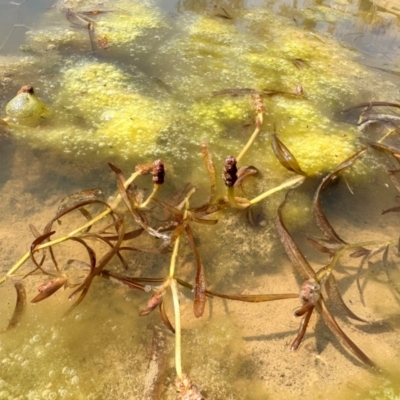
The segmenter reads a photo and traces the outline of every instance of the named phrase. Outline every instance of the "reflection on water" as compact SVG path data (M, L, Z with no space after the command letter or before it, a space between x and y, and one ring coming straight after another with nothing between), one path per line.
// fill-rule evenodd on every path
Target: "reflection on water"
M284 218L315 270L327 264L330 260L305 244L307 234L320 235L311 221L312 196L323 175L356 151L365 140L378 140L390 126L374 122L369 130L357 130L358 112L350 124L343 122L342 108L371 100L397 101L397 76L365 68L363 63L395 71L398 55L398 21L394 14L367 1L183 1L158 3L121 0L101 4L68 0L55 4L30 0L22 3L0 2L0 64L1 103L9 101L23 84L32 84L39 98L51 108L51 115L28 127L21 121L0 137L0 240L1 252L0 269L3 273L27 251L33 239L28 224L42 231L65 195L100 186L107 196L115 195L115 181L105 162L112 162L129 174L136 164L162 157L167 169L166 185L157 196L166 201L188 181L198 188L190 206L203 205L209 194L208 177L201 160L200 143L208 142L219 176L223 158L239 152L254 129L254 113L249 96L212 96L213 91L245 88L264 92L277 91L282 94L263 98L267 110L262 132L242 163L255 164L261 176L244 185L245 195L250 198L283 182L292 174L281 168L270 147L270 133L276 130L310 178L291 197ZM390 317L390 325L352 324L339 317L339 324L370 358L391 371L376 377L342 348L320 319L312 319L303 344L296 353L288 350L300 323L290 316L299 303L297 299L263 304L250 304L209 298L204 318L194 319L192 293L182 291L183 365L208 399L309 398L395 398L398 342L398 295L379 262L372 258L361 276L365 307L361 301L354 276L360 262L351 258L342 260L335 274L348 305L366 320ZM138 399L142 396L155 324L162 325L158 315L138 317L150 296L97 278L87 297L72 315L63 318L71 288L58 293L35 306L30 305L20 327L0 335L0 398ZM273 222L283 195L278 194L252 208L252 226L244 213L233 210L220 214L217 226L192 224L210 290L228 293L297 293L301 281L283 253ZM396 238L396 215L383 220L380 211L392 207L397 193L375 154L369 153L338 186L324 193L323 206L335 228L349 242ZM128 260L131 275L161 277L167 276L170 255L136 251ZM174 399L174 346L172 334L165 332L167 351L163 365L161 390L165 399ZM15 299L11 280L0 287L0 327L6 327ZM194 262L188 243L182 243L177 269L181 277L193 281ZM68 271L70 258L88 258L79 246L68 243L56 248L60 263ZM53 224L59 236L82 224L82 215ZM25 279L31 300L44 277L35 274ZM160 239L141 238L130 245L158 248ZM83 27L72 26L64 14L71 8ZM147 197L153 187L145 177L137 183ZM27 263L15 277L23 277L33 266ZM173 315L171 299L165 299L167 315ZM383 142L396 146L395 132ZM82 279L86 272L77 269L73 278ZM222 196L225 190L217 180L217 196ZM126 273L114 259L110 267ZM294 91L300 84L304 89L304 97ZM396 115L392 108L378 112ZM157 227L167 216L158 215Z

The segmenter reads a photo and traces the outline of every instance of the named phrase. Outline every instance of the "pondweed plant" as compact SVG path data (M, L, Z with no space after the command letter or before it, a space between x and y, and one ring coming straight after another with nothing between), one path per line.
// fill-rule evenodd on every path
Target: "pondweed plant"
M28 274L39 273L52 277L37 288L40 293L30 301L37 303L49 297L62 287L73 289L68 298L73 302L69 314L83 301L94 280L99 277L112 280L132 289L152 293L146 305L139 313L143 318L159 307L161 319L167 329L175 335L175 347L176 391L179 399L200 399L204 398L185 370L189 360L182 360L182 322L179 287L194 291L193 313L196 318L202 317L206 306L207 298L217 297L233 301L258 303L287 299L300 298L301 307L294 312L295 317L302 317L297 335L290 346L290 350L297 350L301 344L314 309L320 314L327 326L342 345L346 348L361 362L369 367L375 367L375 363L354 343L340 327L327 305L325 296L349 317L363 323L370 323L353 313L344 302L334 275L341 258L346 253L362 259L355 278L362 296L360 281L362 267L374 256L381 253L383 265L390 280L395 267L389 264L389 248L396 246L399 253L398 240L348 243L338 235L324 214L320 199L325 189L338 180L342 172L351 166L368 151L364 148L342 163L322 180L316 191L313 202L313 215L316 223L324 235L324 239L309 238L310 242L319 250L331 258L327 266L315 271L294 241L283 220L283 209L290 196L278 207L275 225L279 239L303 283L291 293L259 294L227 294L207 289L207 276L196 241L192 224L214 226L228 209L247 209L278 191L295 188L307 179L293 155L275 133L271 134L272 148L280 163L295 176L250 200L235 195L235 189L241 186L246 178L258 174L255 167L237 168L237 163L250 149L262 127L265 110L261 95L252 93L256 112L255 131L236 159L232 156L226 157L223 167L223 180L227 188L227 197L218 198L216 172L208 147L204 144L201 149L210 184L208 199L201 206L191 207L191 198L196 190L188 183L173 199L161 199L165 177L164 163L157 159L153 164L139 165L128 178L116 165L108 164L116 177L118 191L112 201L106 202L100 199L103 193L97 189L83 191L63 199L55 216L47 224L41 232L32 225L31 230L35 237L29 249L8 271L1 279L0 283L15 276L16 272L30 259L34 267ZM114 271L112 262L116 257L125 269L129 270L129 264L123 253L143 251L163 254L170 257L168 274L164 277L136 277ZM88 274L82 279L74 282L69 275L58 263L56 254L59 244L69 241L74 242L81 246L87 257ZM178 261L178 255L185 237L189 245L196 265L192 284L180 278L181 266ZM78 210L86 219L85 223L62 236L56 237L55 223L61 224L64 217ZM17 306L7 329L15 328L20 322L25 308L26 297L22 281L15 282L17 294ZM146 199L135 184L138 176L151 175L154 188ZM372 143L370 147L383 151L400 164L400 150L378 143ZM155 239L156 245L149 249L131 243L144 234ZM149 398L155 398L159 392L156 379L149 382L146 392ZM167 294L173 299L173 319L168 314L164 302ZM399 190L398 167L387 172ZM107 249L102 256L92 243L100 244ZM44 268L44 262L50 255L53 265L52 269ZM160 211L167 217L160 222L155 213ZM93 206L105 209L94 216ZM385 212L398 212L400 207L395 207ZM160 336L158 326L155 330L155 337Z

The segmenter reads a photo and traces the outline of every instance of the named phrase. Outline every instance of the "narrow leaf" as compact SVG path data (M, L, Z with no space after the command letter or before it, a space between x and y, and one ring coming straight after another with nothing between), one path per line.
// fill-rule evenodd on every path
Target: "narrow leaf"
M333 171L324 178L318 188L315 194L313 202L313 215L316 223L323 233L328 239L336 241L338 243L347 244L344 240L340 238L328 221L324 214L321 204L320 199L321 194L333 181L333 180L337 179L338 173L342 171L352 165L359 157L365 153L367 149L363 147L363 149L347 159L343 162Z
M44 283L38 287L38 291L41 292L31 300L31 303L36 303L45 299L49 297L66 284L67 280L67 276L63 275L62 276L55 278Z
M313 312L315 306L311 303L306 305L305 310L306 310L305 314L302 319L300 324L298 334L296 338L294 340L291 345L290 350L294 351L297 350L301 343L303 339L310 319Z
M160 314L162 320L165 326L174 334L175 334L175 329L171 323L166 313L164 305L164 302L161 302L159 306Z
M303 279L305 280L313 278L317 278L315 272L302 253L290 235L284 224L282 216L282 210L285 204L287 199L287 194L283 202L282 202L277 211L277 217L275 220L275 225L280 240L290 260Z
M343 247L343 245L331 240L327 240L316 238L307 237L307 241L315 248L319 251L323 253L326 253L332 256Z
M327 307L322 296L321 297L316 306L318 310L322 316L325 322L331 331L336 337L343 346L344 346L363 363L371 367L375 367L375 365L362 351L342 330Z
M282 166L290 171L295 172L302 175L305 175L301 168L296 159L290 151L280 140L275 133L272 136L272 143L271 141L273 151L278 160Z
M237 174L237 179L235 183L234 184L235 187L240 187L247 178L251 176L256 176L259 174L259 170L256 167L252 166L243 166L238 169Z
M345 303L341 295L337 285L337 282L333 274L331 273L326 281L325 286L328 295L330 300L339 308L350 318L362 322L368 322L368 321L359 317L350 310Z

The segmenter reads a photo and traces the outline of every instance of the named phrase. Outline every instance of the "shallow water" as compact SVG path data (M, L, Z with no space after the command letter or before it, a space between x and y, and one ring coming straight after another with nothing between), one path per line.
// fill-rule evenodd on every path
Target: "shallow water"
M378 140L388 127L378 126L360 134L355 125L359 114L343 117L342 108L370 100L393 101L398 100L398 18L368 1L226 1L218 3L191 1L147 3L131 1L110 2L111 13L93 17L97 24L96 54L92 54L88 32L84 29L71 29L61 6L30 0L19 5L0 2L1 88L0 103L9 100L23 84L32 83L38 96L50 106L53 114L26 128L22 122L0 138L0 241L1 251L0 270L4 273L27 251L33 239L29 223L42 230L66 195L90 188L101 187L107 198L116 192L115 178L106 163L110 161L129 174L136 164L162 157L167 169L167 182L157 196L165 201L188 180L198 188L190 205L202 205L208 197L208 182L200 151L200 143L208 142L216 165L218 196L224 195L223 183L218 180L223 160L228 153L237 154L253 131L254 114L249 96L211 96L213 90L245 88L291 91L300 83L304 88L305 98L279 95L264 99L267 110L262 132L242 162L257 166L262 178L245 183L245 193L250 199L293 175L281 167L270 149L271 133L275 129L310 177L292 194L284 212L286 224L315 270L327 264L330 258L312 249L306 241L306 235L322 236L312 219L312 197L322 177L369 140ZM378 375L368 370L339 344L320 318L313 316L302 346L295 352L289 351L300 321L291 317L299 299L255 304L209 298L204 317L197 319L193 316L193 294L182 289L183 366L208 399L311 398L396 398L400 390L397 380L399 295L394 281L389 281L379 257L365 265L361 280L365 302L363 306L354 278L360 259L342 258L335 275L345 301L355 313L368 320L389 319L384 325L370 325L346 319L340 309L332 308L341 327L384 372ZM9 399L141 399L152 346L153 324L163 326L157 310L148 317L138 317L150 295L97 278L83 303L67 318L69 288L35 305L29 304L19 327L0 335L0 398ZM278 193L255 207L252 227L244 213L231 210L218 214L219 222L214 226L191 224L205 270L209 289L226 293L297 293L302 280L289 262L276 235L273 221L284 194ZM323 194L323 208L336 231L348 242L397 239L397 214L381 215L381 211L396 205L396 190L380 164L382 158L370 151L337 186ZM127 273L115 259L108 267L128 276L167 277L171 254L125 253L131 269ZM16 301L12 281L20 279L34 267L29 261L0 288L0 328L6 327ZM174 387L174 337L165 330L167 350L162 372L161 399L175 399ZM70 258L88 259L79 244L65 243L55 248L57 259L73 280L81 280L87 272L66 267ZM195 266L188 242L182 239L177 268L178 276L193 283ZM133 38L126 38L124 29L106 30L108 21L117 18L133 27L126 5L136 6ZM53 226L59 237L82 224L82 216L74 215ZM48 278L36 274L25 279L29 301L37 294L37 287ZM128 245L155 249L160 241L143 235ZM153 186L145 175L136 181L148 196ZM100 9L95 2L75 2L79 10ZM396 147L399 138L392 134L384 142ZM17 26L5 42L15 23L32 28L25 39L25 28ZM20 58L20 44L27 44L32 48ZM91 243L100 257L105 251L99 244ZM172 318L171 299L166 299L167 314ZM387 70L368 69L365 64Z

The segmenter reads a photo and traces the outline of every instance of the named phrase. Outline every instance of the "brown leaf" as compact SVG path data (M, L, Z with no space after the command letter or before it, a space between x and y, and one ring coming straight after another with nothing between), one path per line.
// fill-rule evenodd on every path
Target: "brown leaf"
M336 337L343 346L344 346L363 363L371 367L375 367L375 365L362 351L343 331L339 326L327 307L321 294L321 298L318 302L316 306L318 310L322 316L325 322L331 331Z
M325 284L325 288L330 300L339 308L350 318L362 322L368 322L368 321L359 317L350 310L345 303L342 297L338 288L336 280L333 274L330 274Z
M175 334L175 329L171 323L166 313L164 305L164 302L161 302L159 306L160 311L160 315L163 322L166 327L174 334Z
M287 199L287 194L283 202L282 202L277 211L277 217L275 220L275 224L279 238L290 260L303 279L306 280L312 278L316 278L315 272L302 253L290 235L285 226L283 222L282 214L282 210L285 204Z
M293 172L303 175L305 175L297 161L293 155L290 151L280 140L275 133L272 136L272 140L271 144L275 155L283 167Z
M343 162L333 171L324 178L318 188L315 194L313 202L313 215L316 223L323 233L328 239L336 241L337 243L346 244L346 242L342 239L339 236L331 225L326 218L321 205L320 198L321 194L332 182L332 181L336 179L339 173L353 164L361 155L365 153L367 149L363 147L363 149L347 159Z
M192 231L189 225L185 225L185 229L189 242L195 257L196 265L196 273L194 291L194 297L195 295L194 304L194 314L197 319L203 315L206 303L206 288L205 273L204 268L201 261L200 256L195 243Z
M67 276L63 275L56 278L50 280L44 283L38 287L38 291L40 292L35 298L31 300L32 303L36 303L52 295L53 294L63 286L65 285L67 281Z

